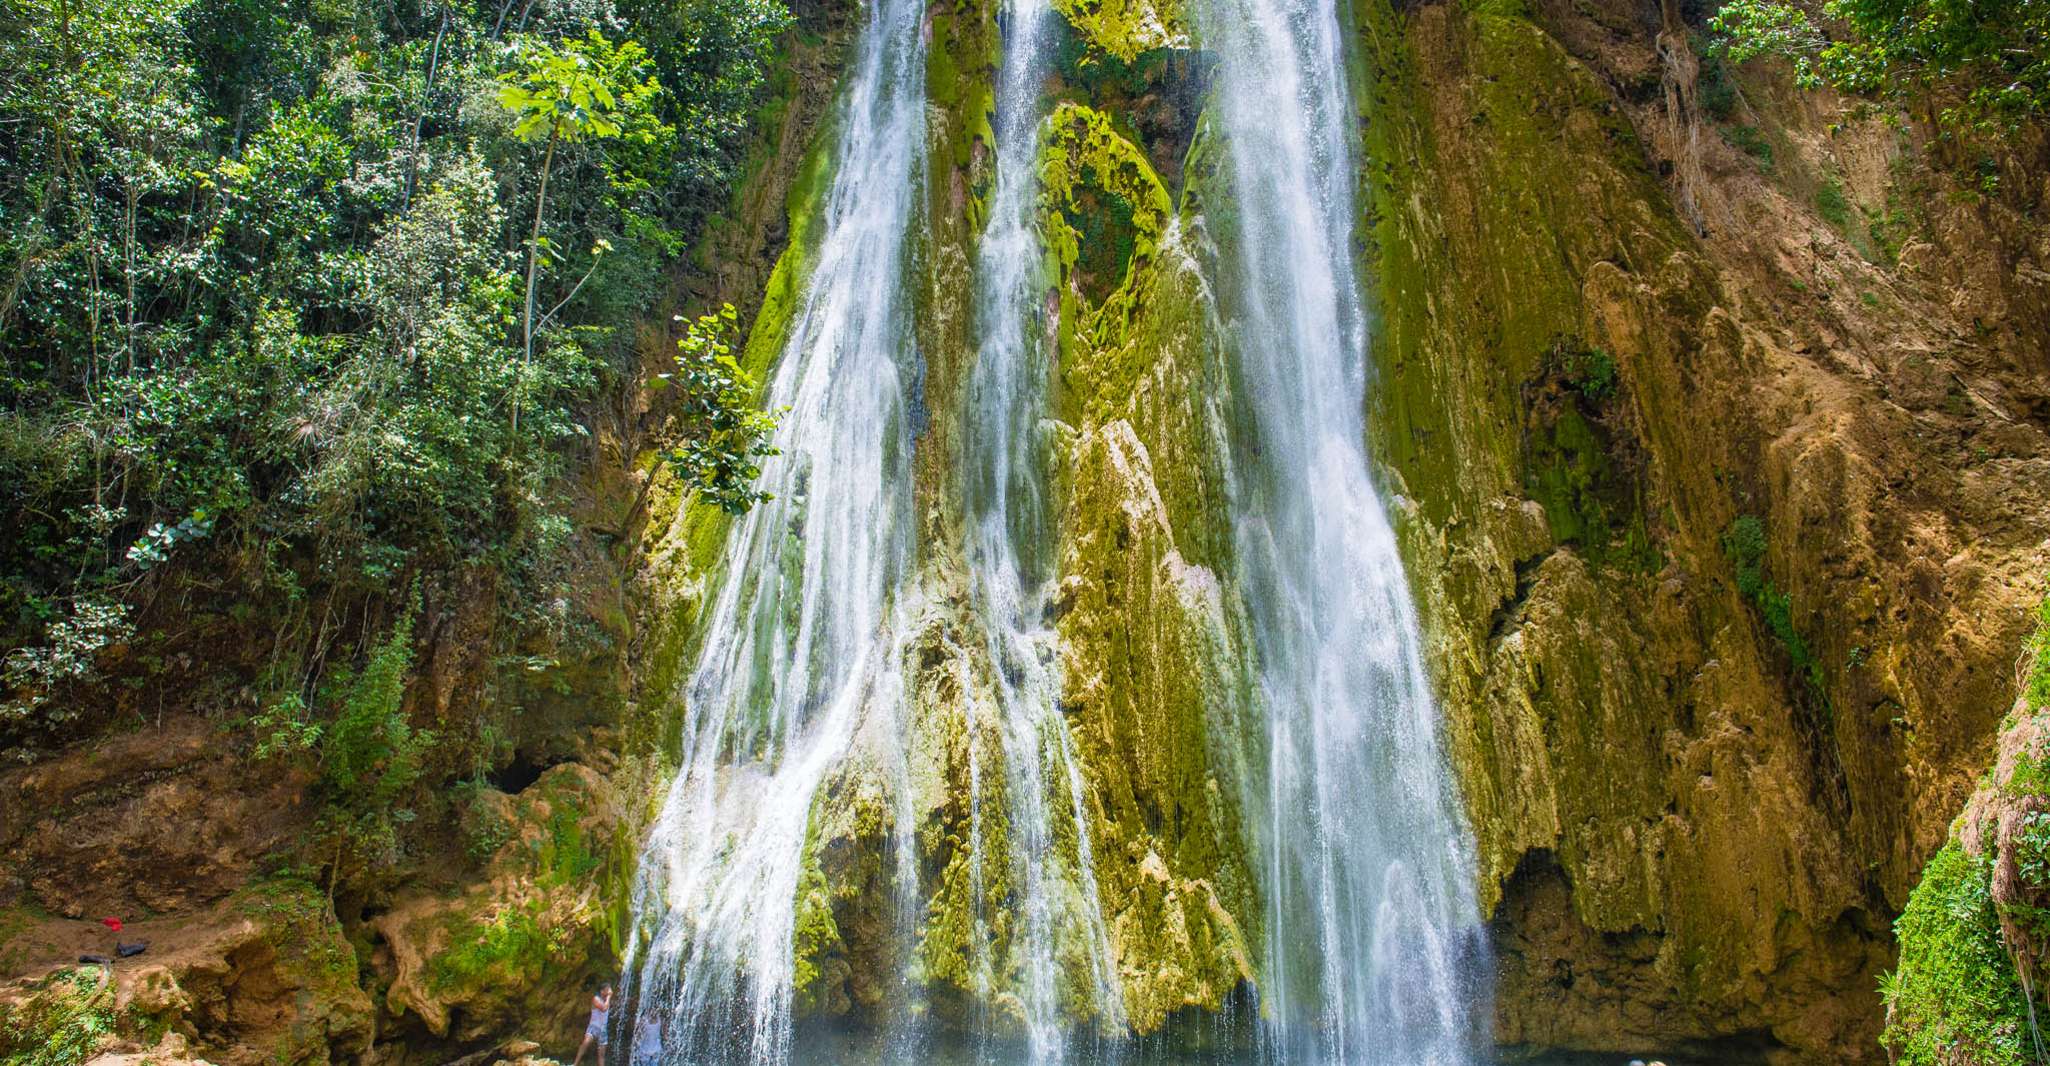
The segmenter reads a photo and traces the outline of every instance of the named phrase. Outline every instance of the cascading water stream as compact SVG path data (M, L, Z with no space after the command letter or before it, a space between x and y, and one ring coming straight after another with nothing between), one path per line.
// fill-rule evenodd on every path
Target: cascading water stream
M786 408L762 482L773 497L735 523L726 542L717 591L702 612L702 648L689 679L680 765L642 856L634 903L638 938L626 961L624 1028L634 1062L781 1063L791 1060L795 906L808 825L819 788L866 728L902 729L901 648L891 616L912 563L908 390L918 377L905 278L906 235L924 176L924 61L918 0L874 0L842 101L832 179L811 275L769 390L770 405Z
M996 174L990 214L977 254L977 313L982 338L968 396L967 555L978 614L992 668L1007 787L1011 864L1023 921L1014 950L1029 1061L1059 1061L1071 1020L1063 1009L1063 983L1079 976L1061 973L1062 940L1073 937L1085 946L1089 998L1105 1030L1121 1028L1122 1010L1100 905L1084 801L1083 775L1064 719L1056 708L1055 635L1045 621L1053 539L1045 490L1050 437L1045 404L1048 381L1044 259L1036 227L1037 161L1052 12L1047 0L1012 0L1005 13L1004 57L996 97ZM1054 845L1057 818L1072 826L1073 853L1059 855ZM985 860L978 828L973 863L979 873Z
M1268 918L1261 991L1265 1050L1281 1062L1399 1065L1468 1063L1487 1030L1485 951L1473 889L1472 846L1438 738L1438 717L1420 651L1420 631L1395 539L1365 452L1366 314L1354 265L1355 120L1344 61L1344 23L1333 0L1201 0L1194 6L1204 46L1219 58L1212 117L1228 158L1223 176L1234 205L1217 237L1226 254L1223 284L1243 416L1230 474L1240 578L1258 654L1257 679L1268 722L1265 794L1246 797Z
M1198 0L1206 46L1220 59L1211 124L1225 148L1232 209L1218 226L1241 409L1230 474L1238 579L1256 651L1267 765L1242 798L1267 911L1260 985L1264 1057L1288 1063L1465 1064L1486 1017L1468 839L1445 765L1401 564L1364 450L1365 316L1351 255L1353 145L1338 18L1327 0ZM862 751L908 749L903 662L918 586L911 511L912 393L919 379L907 274L907 239L925 179L924 6L914 0L873 0L841 106L834 165L807 286L769 390L770 404L787 408L763 482L774 497L734 524L699 629L703 645L687 683L680 765L642 858L620 1021L632 1062L782 1064L808 1057L792 1044L796 907L809 826L836 771ZM1081 1014L1094 1013L1098 1034L1123 1031L1121 986L1095 880L1083 771L1057 701L1056 638L1047 617L1056 543L1049 503L1049 279L1036 226L1038 153L1053 20L1046 0L1013 0L997 97L995 188L975 261L978 350L966 395L964 553L992 698L966 700L975 999L984 1013L976 1059L1004 1059L993 1004L1018 1016L1029 1062L1066 1058ZM907 935L922 911L909 770L896 764L896 907ZM984 882L999 874L1012 887L1004 938L983 908ZM918 1060L913 1037L880 1045L885 1059Z

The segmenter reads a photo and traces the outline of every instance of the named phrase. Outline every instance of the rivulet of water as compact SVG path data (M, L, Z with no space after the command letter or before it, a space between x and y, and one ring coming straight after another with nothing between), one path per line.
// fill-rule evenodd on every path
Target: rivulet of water
M636 939L630 950L622 1006L632 1013L615 1024L633 1061L709 1064L792 1061L793 933L808 822L821 785L845 759L859 730L902 717L901 645L892 628L893 607L912 564L910 392L918 378L905 266L907 233L924 179L924 6L916 0L872 0L840 105L837 140L812 269L768 392L770 405L785 409L762 480L773 497L737 521L728 536L715 592L702 613L701 650L686 684L680 766L645 845L635 896Z
M1200 44L1219 59L1210 118L1226 159L1221 177L1232 208L1219 223L1220 281L1241 413L1229 475L1239 579L1251 624L1268 733L1266 774L1245 803L1268 920L1259 994L1267 1055L1282 1062L1384 1066L1467 1063L1477 1057L1489 1026L1484 943L1473 889L1473 848L1439 737L1439 717L1421 656L1419 625L1390 523L1365 451L1368 320L1353 249L1359 150L1345 58L1346 23L1336 0L1194 0Z
M1100 904L1084 800L1083 774L1065 720L1056 708L1055 633L1044 620L1052 573L1053 536L1047 494L1050 431L1046 409L1050 344L1043 248L1037 226L1037 167L1053 14L1047 0L1011 0L1003 13L1004 51L997 89L995 183L976 261L978 350L969 389L966 422L967 552L977 615L992 668L1005 780L1012 883L1019 885L1013 951L1028 1062L1045 1063L1063 1058L1073 1019L1064 1008L1066 984L1084 982L1100 1028L1114 1031L1122 1027L1122 1008ZM1082 944L1088 973L1063 972L1061 943ZM1065 855L1054 846L1057 821L1071 825L1075 848ZM986 859L980 832L973 834L973 868L980 872Z

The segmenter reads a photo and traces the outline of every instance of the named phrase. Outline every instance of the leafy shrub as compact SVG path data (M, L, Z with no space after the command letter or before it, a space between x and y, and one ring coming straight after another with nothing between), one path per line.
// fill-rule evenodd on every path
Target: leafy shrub
M1774 54L1792 62L1797 82L1807 88L1827 83L1847 92L1902 99L1941 85L1956 85L1963 101L1943 114L1945 123L1991 132L2037 118L2050 111L2050 7L2034 0L1976 0L1970 4L1937 0L1824 0L1819 24L1805 8L1787 0L1728 0L1709 21L1733 61Z
M50 695L67 684L86 682L98 677L97 660L102 652L133 634L126 605L103 593L81 597L70 605L68 613L49 622L42 644L11 649L0 663L0 681L16 695L0 705L0 726L41 714L47 721L62 722L76 714L50 702Z
M1850 205L1839 182L1832 177L1824 181L1817 190L1815 197L1815 204L1820 215L1833 226L1841 229L1850 222Z
M473 860L480 863L489 861L512 836L513 826L494 805L484 800L488 785L480 781L467 781L456 786L466 853Z
M2023 695L2031 709L2042 710L2050 707L2050 595L2046 595L2035 609L2036 625L2025 645L2025 678L2023 686Z
M413 729L404 712L405 685L412 658L412 624L410 614L374 649L361 673L340 669L326 687L338 710L318 744L323 793L329 810L322 820L337 855L374 865L387 865L396 859L398 829L415 818L410 795L422 772L422 757L437 739L431 731Z
M370 652L360 672L345 664L335 668L322 680L311 706L296 692L285 694L253 719L257 758L290 758L318 771L322 848L335 869L388 866L398 858L399 829L414 820L413 793L423 774L424 759L438 741L434 731L414 729L405 712L405 692L413 655L413 614L409 611Z
M1696 38L1696 48L1702 53L1696 85L1698 103L1702 110L1717 122L1727 122L1735 115L1738 102L1738 92L1733 76L1719 49L1712 46L1703 48Z
M1738 591L1757 608L1769 631L1787 654L1793 668L1823 709L1827 711L1826 676L1821 663L1793 622L1791 598L1766 578L1763 563L1767 544L1762 523L1756 516L1742 515L1735 519L1724 533L1722 540L1724 552L1735 565Z
M1928 863L1895 927L1900 949L1898 968L1881 981L1889 1013L1882 1040L1897 1062L1910 1066L2016 1066L2043 1061L2045 1050L2037 992L2046 936L2050 931L2050 810L2041 809L2041 798L2050 794L2050 779L2041 750L2023 750L2004 780L1995 777L2001 763L1989 770L1972 802L1984 819L1983 855L1971 856L1960 837L1966 822L1954 822L1950 840ZM2042 723L2016 719L2042 715L2050 662L2044 650L2050 629L2050 596L2036 610L2038 625L2025 646L2024 706L2004 728L2037 730ZM2016 877L1995 887L1995 863L2011 863Z
M1736 566L1738 589L1747 599L1758 596L1764 587L1762 563L1767 544L1762 523L1758 517L1746 514L1735 518L1722 536L1724 553Z
M1757 126L1738 126L1724 131L1724 136L1734 146L1760 162L1762 166L1770 168L1775 160L1771 144Z
M1900 949L1898 968L1882 979L1882 992L1888 1007L1887 1026L1881 1040L1901 1066L1942 1066L1966 1060L1980 1066L2020 1066L2033 1060L2026 1050L2024 1026L2028 1006L2001 938L1999 922L1990 891L1990 865L1985 858L1971 858L1954 839L1930 860L1895 926Z
M0 1058L9 1066L76 1066L93 1058L114 1035L112 979L100 970L66 968L34 983L28 996L12 1004L0 1002Z
M1546 373L1552 374L1586 400L1598 405L1614 395L1618 379L1618 368L1613 356L1601 347L1587 345L1576 337L1561 336L1556 338L1544 358Z
M1589 400L1599 402L1607 399L1614 394L1617 378L1617 367L1613 357L1601 347L1571 350L1565 356L1565 372L1568 383Z
M775 418L753 407L757 385L732 355L737 313L729 303L715 315L704 315L689 324L679 343L674 372L661 373L654 379L657 387L679 386L679 418L687 425L679 446L663 452L662 457L684 483L698 486L703 500L736 515L767 497L753 486L760 474L759 460L776 453L768 442Z
M2050 811L2034 810L2023 815L2015 837L2014 852L2018 872L2024 881L2033 885L2050 885Z

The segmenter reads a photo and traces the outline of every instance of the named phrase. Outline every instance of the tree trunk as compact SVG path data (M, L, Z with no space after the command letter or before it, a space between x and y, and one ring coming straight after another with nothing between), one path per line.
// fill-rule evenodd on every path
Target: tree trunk
M532 357L534 342L534 314L539 243L545 208L545 200L553 156L560 138L561 124L559 119L552 129L541 170L535 213L529 244L524 306L523 331L523 351L519 377L515 382L512 409L512 427L517 430L519 408L519 388Z

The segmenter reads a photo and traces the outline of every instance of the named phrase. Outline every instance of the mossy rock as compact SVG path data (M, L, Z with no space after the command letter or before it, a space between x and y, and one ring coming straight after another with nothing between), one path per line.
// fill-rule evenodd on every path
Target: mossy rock
M1185 49L1190 45L1186 12L1180 0L1056 0L1056 7L1074 30L1107 55L1125 63L1131 63L1143 53L1164 48Z
M1133 269L1154 256L1173 208L1166 191L1143 152L1117 130L1109 115L1085 105L1063 102L1048 117L1039 170L1043 221L1047 244L1065 276L1092 296L1091 306L1101 306L1109 293L1129 287Z
M1061 641L1062 710L1084 768L1095 879L1116 965L1121 1021L1130 1032L1155 1033L1183 1011L1216 1011L1255 977L1260 913L1248 869L1238 807L1245 757L1233 739L1251 735L1240 614L1230 582L1229 506L1220 461L1229 387L1209 289L1154 163L1114 113L1070 101L1057 104L1047 121L1041 159L1041 220L1058 289L1059 416L1068 423L1055 463L1061 576L1053 608ZM1076 843L1063 835L1055 851L1072 856ZM1086 1019L1091 1006L1076 1001L1069 1012Z
M473 802L490 805L506 826L479 882L457 895L422 893L400 898L371 924L392 958L385 1008L394 1015L412 1014L435 1037L461 1042L514 1033L540 1039L567 1038L581 1022L582 998L563 990L577 990L616 973L634 853L612 785L590 768L570 762L550 768L532 785L512 797L487 789Z
M1888 1026L1882 1041L1901 1066L2019 1066L2038 1061L2030 1049L2028 1000L2001 936L2001 923L1992 896L1993 863L1987 855L1970 856L1955 839L1932 857L1895 926L1900 943L1900 964L1883 985L1888 1004Z

